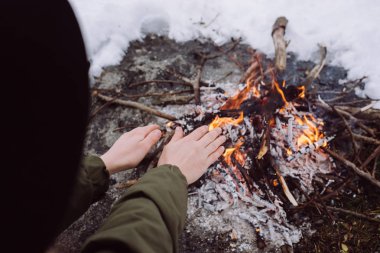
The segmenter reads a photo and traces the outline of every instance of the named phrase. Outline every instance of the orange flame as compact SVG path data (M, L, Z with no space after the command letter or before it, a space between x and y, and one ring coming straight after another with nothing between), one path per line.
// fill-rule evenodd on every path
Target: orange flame
M297 146L298 148L304 145L310 145L314 142L315 142L324 137L322 133L321 134L318 127L318 123L320 125L315 118L311 115L304 115L302 119L296 116L295 119L298 124L302 126L306 126L307 128L303 130L303 134L297 139Z
M247 99L250 93L251 87L250 82L248 82L246 87L243 90L227 100L225 104L221 107L222 110L231 109L239 109L241 104Z
M225 161L228 165L233 166L232 159L232 155L234 155L236 160L240 163L238 164L244 165L245 161L245 158L243 154L240 150L240 148L243 144L244 143L242 139L240 139L236 145L232 148L227 148L224 153L223 156Z
M280 95L286 106L288 103L288 101L287 101L285 96L282 90L279 86L277 82L275 81L273 81L274 84L277 91Z
M223 127L227 125L233 125L237 126L238 125L243 121L244 117L244 116L243 112L240 112L239 118L235 119L231 117L222 117L216 116L214 120L210 123L209 127L209 131L210 131L217 127Z
M301 98L305 98L305 87L303 86L298 87L296 88L301 92L298 97Z
M231 159L232 154L233 154L236 149L236 147L232 148L227 148L224 153L223 156L227 164L230 165L232 164Z
M295 115L295 119L297 123L301 126L305 125L304 124L304 123L300 117L296 116Z
M255 79L253 75L247 79L246 83L246 87L235 95L228 99L225 103L221 108L222 110L231 109L239 109L241 105L250 95L251 94L257 98L261 97L260 89L259 88L258 84Z

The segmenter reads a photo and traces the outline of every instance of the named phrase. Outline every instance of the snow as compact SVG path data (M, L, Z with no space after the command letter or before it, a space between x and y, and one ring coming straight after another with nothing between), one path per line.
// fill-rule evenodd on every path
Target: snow
M273 57L274 50L270 34L272 25L278 16L286 16L289 21L286 33L286 38L291 41L288 50L296 53L300 60L312 60L317 61L317 43L324 43L328 48L328 63L344 67L349 70L348 78L352 79L361 77L365 75L369 76L363 94L373 99L380 99L380 73L377 62L380 58L380 48L377 44L380 40L380 30L377 26L380 22L380 0L337 0L333 1L325 0L312 1L282 0L267 1L263 0L206 0L163 0L159 1L149 0L70 0L77 15L83 31L91 65L90 74L94 76L100 75L102 67L119 63L128 47L130 41L143 38L147 33L156 33L167 36L180 42L198 38L209 38L220 44L226 42L232 37L242 37L245 42L267 54ZM380 101L375 107L380 108Z

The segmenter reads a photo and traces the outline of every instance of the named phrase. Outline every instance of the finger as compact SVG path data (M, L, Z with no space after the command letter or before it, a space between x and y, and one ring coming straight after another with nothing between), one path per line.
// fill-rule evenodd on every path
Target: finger
M226 149L222 146L220 146L217 150L209 155L207 159L208 163L208 167L209 166L215 162L220 157L220 155L221 157L225 150Z
M222 133L222 129L218 127L209 132L200 139L199 141L202 146L205 147L211 143Z
M207 133L208 133L208 126L201 126L185 137L185 139L190 140L198 141L200 139Z
M130 132L133 132L133 134L142 135L144 138L153 131L160 128L159 127L158 125L147 125L149 126L139 127L134 129Z
M174 142L179 140L183 138L183 129L180 127L176 127L175 132L170 142Z
M208 154L210 154L214 152L225 142L227 138L224 136L219 136L219 137L209 144L206 148L207 155Z
M146 145L147 150L149 150L152 146L156 144L160 138L161 138L162 134L160 130L157 129L152 131L140 142L142 142L145 147Z

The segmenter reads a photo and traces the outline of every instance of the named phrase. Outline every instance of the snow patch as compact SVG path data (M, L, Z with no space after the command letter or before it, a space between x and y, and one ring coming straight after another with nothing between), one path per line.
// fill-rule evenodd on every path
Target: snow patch
M331 1L327 0L311 1L284 0L262 1L238 0L234 1L224 0L210 0L206 1L198 0L189 1L183 0L163 0L159 1L149 0L69 0L77 14L83 31L91 65L90 73L94 76L100 75L103 66L119 64L130 41L140 39L148 33L155 33L168 36L178 41L185 41L198 38L210 38L219 44L226 42L232 37L242 37L244 42L273 57L274 51L270 34L272 25L278 16L286 16L289 20L286 38L291 41L288 50L296 53L300 60L316 60L317 43L326 43L329 53L328 59L330 64L342 66L349 70L348 78L357 78L365 75L369 77L363 94L373 99L380 99L380 71L378 71L380 31L377 26L380 22L380 2L371 0L341 0ZM380 102L375 106L380 109Z

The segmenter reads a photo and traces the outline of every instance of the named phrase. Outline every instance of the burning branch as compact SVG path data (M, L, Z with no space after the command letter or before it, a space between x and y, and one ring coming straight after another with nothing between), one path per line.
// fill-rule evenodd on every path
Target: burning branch
M272 36L275 49L275 67L278 71L283 72L286 68L286 48L288 44L285 40L284 38L286 27L288 20L284 17L280 17L278 18L277 18L273 26L272 31Z

